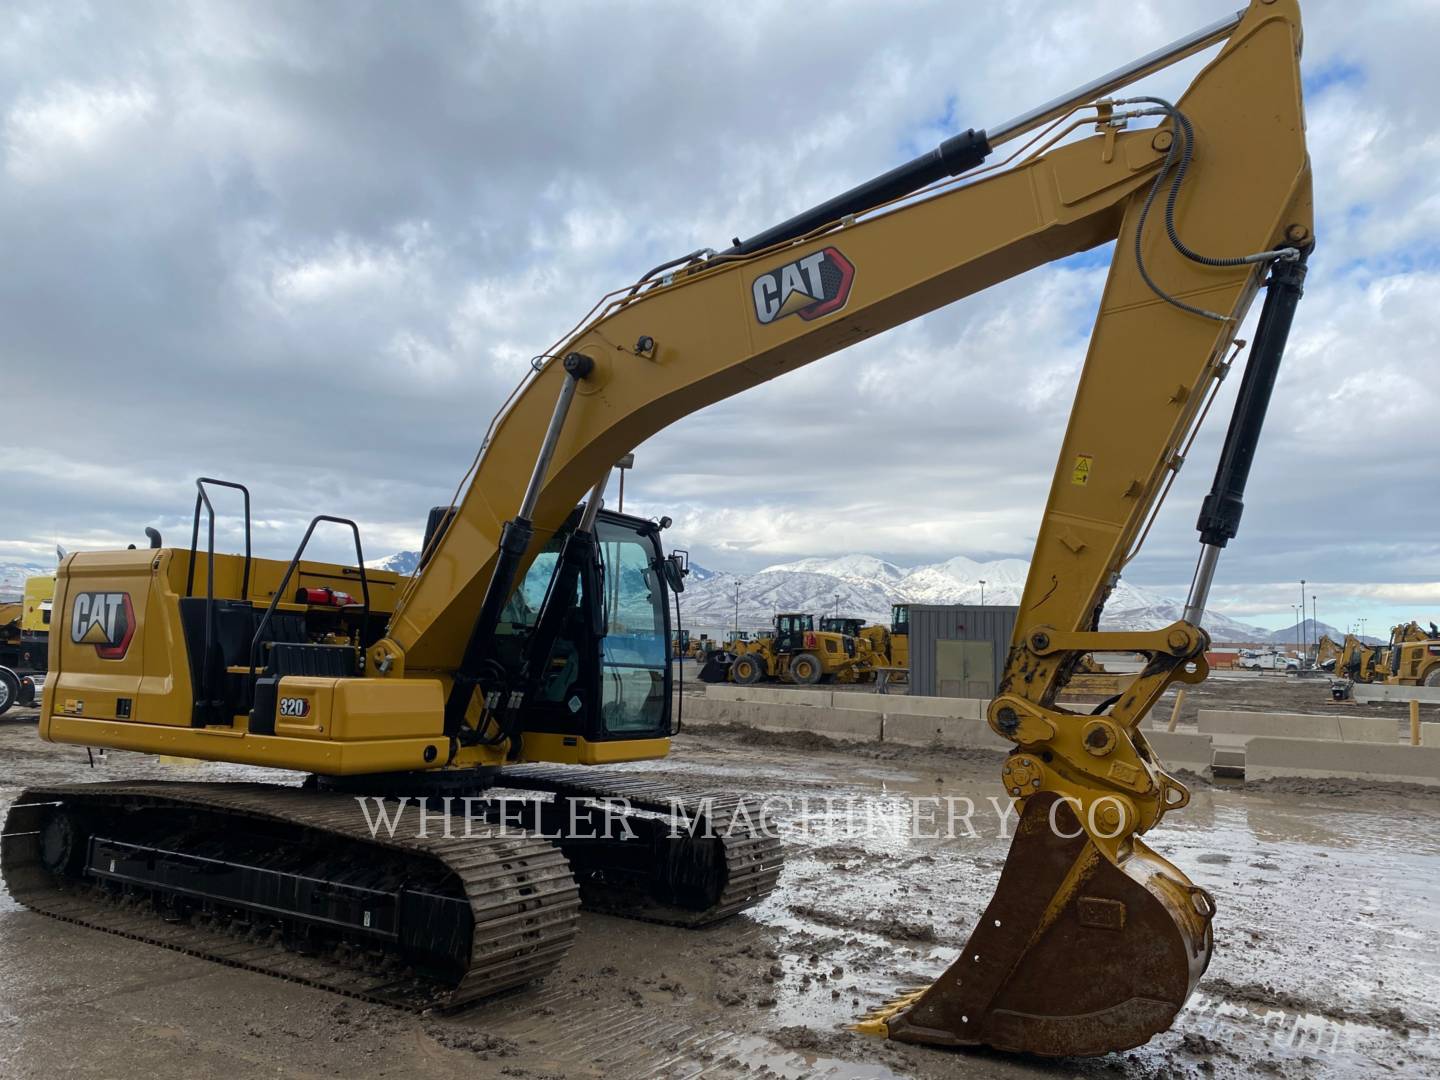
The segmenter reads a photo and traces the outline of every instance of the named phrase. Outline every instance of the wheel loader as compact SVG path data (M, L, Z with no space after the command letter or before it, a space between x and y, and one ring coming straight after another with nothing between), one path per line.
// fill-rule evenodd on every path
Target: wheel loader
M716 794L621 764L666 756L673 738L669 603L684 579L653 522L601 510L613 463L667 425L719 400L1044 264L1115 242L1069 419L1052 416L1060 447L1007 660L986 720L1012 746L998 777L1019 816L995 892L951 966L930 985L877 1008L860 1029L893 1040L1044 1055L1093 1055L1135 1047L1172 1024L1212 957L1215 900L1146 842L1190 797L1139 726L1167 688L1206 677L1204 607L1223 550L1238 533L1246 482L1315 241L1299 62L1302 29L1296 0L1255 3L1009 121L952 135L932 151L748 238L670 259L600 301L563 340L546 347L491 425L453 503L432 511L418 571L408 580L366 570L358 525L335 515L316 517L287 561L217 549L213 481L199 482L189 548L73 553L60 565L39 736L51 742L291 769L305 783L45 782L16 794L0 835L0 869L16 902L75 924L397 1005L455 1007L546 976L567 952L582 907L697 927L750 908L776 885L781 842L745 793ZM1264 299L1210 491L1198 514L1200 552L1182 618L1158 631L1100 631L1104 602L1141 542L1220 382L1238 358L1237 329L1262 291ZM1138 652L1146 664L1126 694L1100 712L1071 712L1055 701L1082 657L1104 651ZM1177 100L1119 93L1128 84L1213 45L1219 48ZM353 564L306 560L306 544L322 525L354 538ZM397 817L419 806L434 815L459 800L472 827L462 835ZM502 792L525 795L514 820Z
M766 681L810 685L823 682L856 681L866 665L867 655L857 648L855 638L845 633L815 629L814 615L799 613L776 614L773 632L735 643L731 651L711 658L698 677L707 682L731 681L746 686Z

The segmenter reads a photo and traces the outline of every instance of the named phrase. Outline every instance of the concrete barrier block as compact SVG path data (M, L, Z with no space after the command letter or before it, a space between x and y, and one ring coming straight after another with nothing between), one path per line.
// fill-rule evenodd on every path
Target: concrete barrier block
M1400 722L1394 718L1342 715L1338 719L1342 741L1355 742L1394 743L1399 741ZM1406 740L1408 741L1408 720Z
M908 745L923 746L937 745L957 749L991 749L1009 752L1015 745L995 733L984 720L944 716L929 716L887 712L884 716L883 738L887 741Z
M728 683L707 684L706 696L719 700L740 701L769 704L800 704L828 708L832 706L832 693L829 689L823 690L781 684L775 685L740 686Z
M873 695L835 690L833 694L834 706L838 708L879 708L888 715L904 715L975 720L984 719L983 705L989 705L980 699L899 695Z
M874 741L881 737L882 720L879 712L822 709L814 706L720 699L706 697L686 698L682 722L698 728L710 725L734 725L769 731L806 731L832 738Z
M699 725L735 722L736 702L699 695L686 695L682 704L678 701L672 704L672 716L679 715L683 725Z
M1412 746L1399 744L1341 743L1332 741L1289 738L1258 737L1250 740L1246 748L1246 780L1260 780L1279 777L1349 778L1404 782L1440 787L1440 746Z
M1356 683L1352 690L1352 698L1358 702L1406 702L1416 699L1424 704L1440 704L1440 687L1430 687L1393 684L1370 684Z
M1435 746L1440 747L1440 722L1422 722L1421 727L1421 746Z
M704 685L704 693L706 698L710 700L723 700L734 701L745 700L744 694L747 688L728 683L710 683Z
M1163 764L1194 769L1203 769L1212 765L1213 740L1210 735L1179 732L1155 731L1145 730L1144 736Z
M1245 775L1246 756L1244 747L1232 747L1228 748L1218 747L1214 750L1210 767L1212 776L1219 778L1238 778L1243 779Z
M750 712L746 723L761 730L809 732L830 738L842 740L876 741L882 738L883 716L879 711L824 709L802 705L772 705L760 703L743 703Z
M828 709L833 707L832 701L833 695L832 690L784 685L769 686L748 688L751 695L748 700L769 704L788 705L803 705Z
M733 725L778 732L790 731L810 732L827 737L842 740L877 741L882 737L882 714L877 711L823 709L808 705L781 704L713 698L708 695L684 698L683 725L699 728L715 725Z
M1256 737L1292 738L1364 743L1397 743L1398 728L1396 720L1386 718L1335 714L1309 714L1201 709L1199 714L1197 726L1200 733L1214 736L1217 743L1245 743Z

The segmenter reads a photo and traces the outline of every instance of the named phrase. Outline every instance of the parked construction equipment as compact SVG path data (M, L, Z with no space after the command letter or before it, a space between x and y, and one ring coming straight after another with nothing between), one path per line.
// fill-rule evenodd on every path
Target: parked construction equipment
M1388 643L1371 646L1353 634L1348 634L1333 665L1332 696L1338 700L1349 699L1354 683L1376 683L1440 687L1440 630L1432 622L1428 628L1415 621L1391 627ZM1322 652L1331 651L1323 646L1327 639L1322 639Z
M771 680L810 686L821 682L856 681L865 668L868 655L857 649L856 638L841 632L816 630L814 615L799 613L776 614L773 633L737 642L726 652L712 656L698 675L705 682L732 681L742 686Z
M44 674L47 668L49 630L55 585L55 575L32 575L25 580L21 601L0 603L0 716L16 705L30 705L35 701L35 678Z

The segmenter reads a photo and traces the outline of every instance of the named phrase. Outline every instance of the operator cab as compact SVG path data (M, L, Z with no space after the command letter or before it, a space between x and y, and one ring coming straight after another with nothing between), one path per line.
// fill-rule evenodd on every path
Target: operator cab
M864 624L864 619L836 616L821 617L819 631L844 635L851 638L859 636Z
M539 689L526 708L523 729L597 741L665 737L670 734L672 636L666 562L658 526L654 522L601 509L595 527L599 564L598 574L579 576L548 659L539 662ZM579 510L536 556L507 604L496 629L496 656L515 671L529 659L529 646L552 589L565 541L579 521Z
M814 627L814 615L806 614L787 613L775 615L775 634L774 649L778 652L797 652L809 647L813 647L813 639L807 643L807 634L813 635Z
M892 605L892 613L891 634L909 635L909 624L910 606L905 604Z

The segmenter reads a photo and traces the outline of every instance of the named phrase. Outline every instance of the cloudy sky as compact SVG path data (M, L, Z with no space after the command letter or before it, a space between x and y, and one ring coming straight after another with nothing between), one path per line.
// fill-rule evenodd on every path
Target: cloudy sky
M818 14L793 4L8 3L0 15L0 429L0 560L47 563L57 542L73 550L139 540L147 523L180 540L199 473L244 480L253 488L260 551L285 557L314 512L360 518L369 555L416 546L427 507L447 499L500 400L538 353L605 292L665 258L753 232L926 149L955 130L992 125L1226 13L1226 2L828 3ZM1244 527L1224 558L1215 605L1236 617L1283 626L1305 576L1328 622L1440 619L1440 499L1432 465L1440 403L1440 136L1432 105L1440 94L1440 5L1422 0L1307 2L1305 69L1320 243L1249 491ZM744 572L799 556L869 551L909 565L953 556L1028 556L1109 256L1105 250L1044 268L686 419L638 448L626 508L677 520L671 537L707 565ZM1223 398L1131 580L1183 594L1196 552L1193 525L1230 403ZM1192 60L1146 85L1175 96L1197 68Z

